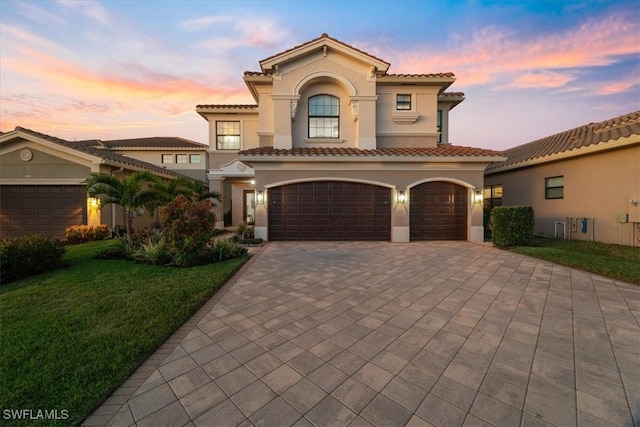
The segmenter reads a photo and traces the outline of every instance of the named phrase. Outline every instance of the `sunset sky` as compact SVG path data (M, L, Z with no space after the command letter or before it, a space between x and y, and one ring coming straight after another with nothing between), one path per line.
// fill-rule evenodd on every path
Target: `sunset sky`
M197 104L255 103L242 79L243 71L259 71L258 61L325 33L391 63L389 73L454 72L458 81L448 90L465 92L466 100L452 111L450 119L450 142L456 145L503 149L594 121L600 121L640 109L640 1L619 1L313 1L82 1L24 1L0 0L0 130L6 132L20 126L70 140L130 138L148 136L178 136L207 144L207 122L194 112Z

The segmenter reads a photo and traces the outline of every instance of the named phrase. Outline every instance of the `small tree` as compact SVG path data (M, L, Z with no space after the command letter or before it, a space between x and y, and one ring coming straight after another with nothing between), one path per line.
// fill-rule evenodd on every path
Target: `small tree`
M125 216L127 234L133 229L133 220L136 209L147 208L163 198L162 193L157 189L152 186L161 182L160 178L148 171L139 171L131 174L122 179L119 179L111 175L102 173L92 173L86 181L86 190L90 197L98 197L102 196L102 206L113 203L122 206Z
M159 207L167 205L179 195L183 195L191 200L198 201L212 198L221 201L221 194L217 192L209 192L204 186L202 182L186 177L178 177L173 179L165 181L160 181L153 184L152 188L162 195L159 199L150 204L147 208L150 212L156 210L156 218L159 222L159 216L157 211Z
M183 195L179 195L164 208L164 214L166 218L164 225L168 243L174 255L174 261L177 265L186 266L194 265L206 262L207 252L210 248L214 232L216 218L211 200L195 201L190 199Z

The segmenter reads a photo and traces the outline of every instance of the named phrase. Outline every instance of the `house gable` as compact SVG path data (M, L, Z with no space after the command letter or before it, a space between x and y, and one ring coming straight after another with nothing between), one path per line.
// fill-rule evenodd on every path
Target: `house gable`
M317 38L259 61L261 71L246 71L243 77L257 105L198 105L196 111L209 122L210 140L210 188L223 194L223 212L230 221L220 222L217 227L248 221L254 222L256 235L265 239L294 238L365 239L380 238L408 242L412 226L422 229L417 239L444 236L480 241L483 237L481 210L477 200L486 165L504 158L500 152L448 145L448 112L465 99L463 93L446 91L456 80L453 73L411 74L388 74L390 63L324 34ZM441 218L443 210L427 200L454 201L456 213ZM410 209L415 220L425 212L430 219L409 224ZM414 202L422 197L426 202L411 207L411 193L415 194ZM439 235L435 229L441 226L456 231ZM437 197L424 196L433 191L438 192ZM239 173L242 163L248 167Z

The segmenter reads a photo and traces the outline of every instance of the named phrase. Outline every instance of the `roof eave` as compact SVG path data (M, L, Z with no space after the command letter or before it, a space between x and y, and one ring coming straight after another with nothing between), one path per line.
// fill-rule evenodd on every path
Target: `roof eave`
M546 163L563 160L610 150L623 148L635 145L640 145L640 135L635 134L621 141L621 139L608 141L583 147L580 147L562 152L508 164L487 170L485 175L490 175L533 166Z
M196 107L196 112L202 117L208 121L207 115L212 114L258 114L258 107L257 105L250 108L245 107L247 106L234 108L233 106L217 107L213 106L205 107Z
M297 47L265 59L258 61L263 72L267 72L274 69L276 65L287 63L301 56L322 48L326 46L337 51L342 52L376 68L380 72L386 72L391 65L387 62L358 50L333 38L324 35L316 39L312 40Z
M316 155L312 156L254 155L238 155L240 161L253 163L298 162L353 162L362 163L373 162L396 163L488 163L493 163L505 160L505 156L320 156Z

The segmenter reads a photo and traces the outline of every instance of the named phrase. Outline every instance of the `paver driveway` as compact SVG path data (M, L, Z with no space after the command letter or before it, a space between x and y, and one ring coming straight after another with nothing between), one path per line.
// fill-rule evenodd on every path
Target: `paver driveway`
M87 420L84 424L156 425L379 426L544 425L633 426L640 418L640 288L531 258L467 242L372 243L364 242L271 242L186 326Z

